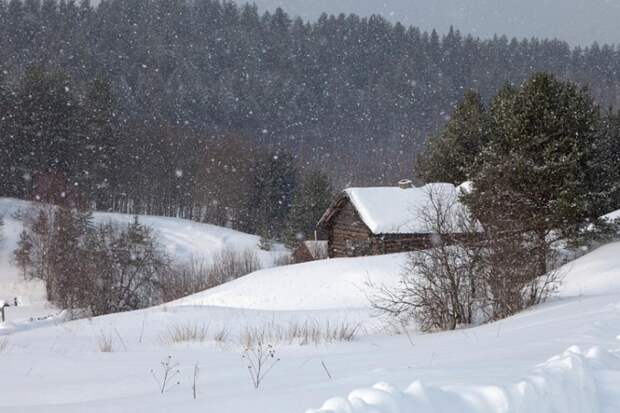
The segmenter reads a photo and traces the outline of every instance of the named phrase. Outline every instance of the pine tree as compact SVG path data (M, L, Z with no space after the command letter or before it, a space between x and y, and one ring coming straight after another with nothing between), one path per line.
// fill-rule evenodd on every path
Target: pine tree
M284 231L286 227L286 221L293 202L294 193L297 186L297 170L292 156L285 153L272 153L258 158L255 164L252 192L248 198L249 231L260 235L267 239L276 239L284 236Z
M33 245L27 230L23 230L20 234L16 250L14 252L15 261L19 269L21 269L24 279L28 279L28 274L30 273L30 269L32 265L32 259L31 257Z
M4 74L0 70L0 175L2 178L0 181L0 194L7 195L13 195L17 184L15 167L16 161L16 143L14 137L14 126L13 122L14 116L14 111L11 104L12 100L10 94L9 88L6 82Z
M15 99L15 131L18 148L16 154L22 174L30 176L30 180L25 182L21 192L15 195L22 197L38 197L38 199L55 203L63 203L70 199L75 201L77 197L75 189L79 183L76 179L79 169L77 160L81 158L84 149L79 126L76 100L72 94L70 80L64 73L47 73L42 67L35 67L30 69L23 79Z
M607 114L601 117L597 130L597 137L594 150L595 154L594 164L588 165L588 178L589 184L593 189L593 194L596 198L595 205L599 205L598 214L601 215L620 208L620 112L614 113L610 109Z
M288 219L288 228L286 241L289 246L294 246L299 242L308 239L313 239L316 226L321 217L330 205L333 195L333 190L327 175L319 171L311 171L303 180L301 185L296 192Z
M452 116L439 135L430 140L424 153L419 156L416 169L420 178L426 182L445 182L459 184L469 179L469 172L486 141L484 124L485 120L485 112L480 95L472 91L467 91L463 100L456 108Z
M82 110L84 114L82 122L84 126L82 139L84 150L78 154L81 158L78 160L80 173L79 180L82 189L100 210L109 208L111 199L117 187L121 159L118 150L120 132L117 124L119 120L117 103L112 91L110 82L102 76L98 76L90 84Z
M489 140L483 151L472 176L475 183L473 192L465 198L475 216L495 233L514 234L530 234L533 241L539 245L542 251L540 265L542 274L546 267L549 234L573 237L599 214L598 193L608 190L589 179L589 168L596 167L595 151L596 129L599 117L598 110L587 93L568 82L559 81L549 74L540 73L532 77L515 93L507 91L499 95L490 109Z
M53 211L49 208L40 208L36 217L33 217L33 222L25 222L25 230L28 231L28 236L30 244L30 262L32 267L32 271L29 275L30 277L46 281L51 277L51 250L54 216Z

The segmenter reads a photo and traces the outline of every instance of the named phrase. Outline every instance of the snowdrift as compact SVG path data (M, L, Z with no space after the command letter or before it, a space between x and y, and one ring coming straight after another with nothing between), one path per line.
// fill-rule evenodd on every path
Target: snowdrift
M261 270L226 284L179 300L170 305L179 306L206 305L263 310L306 310L369 307L368 295L373 291L367 283L392 287L398 285L406 258L406 253L381 256L333 259ZM620 293L620 243L613 243L604 246L562 267L560 273L563 281L556 298L566 298L584 295L591 296L614 293Z
M371 388L357 389L346 398L335 398L328 400L319 410L307 410L307 413L408 413L413 412L428 413L451 412L474 413L555 413L559 412L568 413L599 412L602 400L606 406L620 404L620 395L617 390L620 383L620 358L599 347L594 347L584 353L579 347L573 346L560 355L552 358L534 370L532 374L515 384L503 386L497 385L462 387L446 387L427 386L418 380L402 392L387 383L379 383Z
M231 282L177 301L170 304L176 306L205 305L265 310L304 310L350 308L369 308L368 294L372 291L368 284L394 286L398 283L406 254L389 255L370 257L333 259L261 270Z
M504 385L441 386L427 385L420 381L416 381L402 391L389 384L382 382L370 388L362 388L352 391L347 398L340 397L328 399L319 410L307 410L307 413L397 413L414 412L433 413L438 412L491 413L553 413L616 412L620 410L620 358L601 347L593 347L586 351L572 345L568 350L537 367L532 373L516 383ZM566 317L574 313L575 297L589 298L603 296L615 297L620 291L620 243L613 243L604 246L562 267L560 271L563 281L558 293L552 300L559 305L568 305ZM553 306L543 305L534 309L503 321L507 328L518 328L520 322L529 318L540 318L540 322L545 322L543 316ZM593 321L594 328L602 328L601 320ZM490 325L479 327L485 329ZM567 304L559 303L567 300Z
M562 284L559 291L559 297L566 298L580 296L588 296L605 295L615 293L620 293L620 242L607 244L580 258L567 264L560 269L560 276L562 276Z

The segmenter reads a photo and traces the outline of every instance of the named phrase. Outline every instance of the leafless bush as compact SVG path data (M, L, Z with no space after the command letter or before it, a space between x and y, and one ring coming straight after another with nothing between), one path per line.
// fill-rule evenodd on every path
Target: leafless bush
M209 283L211 287L225 283L261 269L261 265L257 255L253 250L249 249L239 251L232 248L226 248L214 257L208 272Z
M172 357L173 356L169 356L160 363L161 367L161 371L159 375L155 372L155 370L151 368L151 373L157 384L159 390L162 395L168 390L174 386L181 384L178 380L174 382L175 378L180 374L179 366L179 362L173 362Z
M187 323L185 324L179 324L171 326L167 329L165 334L162 338L162 341L169 343L196 342L203 342L207 340L208 334L208 326L203 324L191 323Z
M100 352L109 353L113 352L113 339L111 335L101 332L97 337L97 346Z
M486 230L469 216L456 195L437 192L428 192L428 203L424 209L417 212L418 219L423 220L428 233L435 234L432 247L426 250L409 253L399 286L393 289L374 285L374 292L370 298L374 308L395 317L404 322L413 318L422 331L454 329L458 326L507 317L529 306L542 302L557 285L559 278L557 271L547 271L545 261L550 259L550 248L535 241L541 238L523 234L496 233Z
M253 384L254 388L258 389L266 376L280 360L275 357L276 352L274 348L271 344L265 344L259 341L254 347L246 348L242 357L243 359L247 361L247 368Z
M212 287L210 280L210 266L206 260L192 259L189 264L174 265L162 274L160 281L160 287L163 302L168 302L200 292Z
M190 263L173 266L161 276L160 283L161 293L164 301L168 302L197 293L235 279L261 269L260 262L255 252L249 249L241 251L226 247L209 261L202 259L194 259Z
M143 308L161 302L157 289L158 280L162 272L168 265L168 258L158 243L155 235L150 228L139 223L137 218L130 224L123 226L110 223L94 226L91 213L58 206L36 208L21 215L24 223L24 229L14 255L26 278L38 278L45 281L48 299L63 309L74 311L79 314L86 310L91 315L100 315Z
M454 329L460 324L470 324L474 316L478 285L477 274L480 261L479 257L480 249L476 247L477 227L463 209L455 195L431 190L428 194L428 203L426 207L416 212L419 219L425 224L427 233L435 234L432 247L426 250L413 252L408 255L407 262L402 274L399 288L391 289L380 286L370 299L374 308L403 320L414 318L422 331L437 329Z
M485 238L485 247L483 251L481 270L479 274L484 289L481 308L487 320L498 320L512 315L526 308L543 302L557 289L562 277L559 269L553 267L555 251L545 245L541 245L533 240L528 234L512 234L508 236L504 234L491 235L488 231Z

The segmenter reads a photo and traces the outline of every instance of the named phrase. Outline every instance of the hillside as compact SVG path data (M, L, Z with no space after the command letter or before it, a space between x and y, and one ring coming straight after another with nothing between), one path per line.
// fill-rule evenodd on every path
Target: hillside
M284 311L368 308L367 294L371 291L367 283L394 285L398 282L398 275L404 262L405 254L397 254L377 257L365 257L354 259L334 259L281 267L259 271L234 281L182 299L170 304L176 306L215 306L241 308L257 310Z
M563 267L564 285L550 302L500 322L452 332L421 335L410 329L406 334L393 334L401 328L374 316L360 287L369 279L379 284L397 281L402 255L332 260L260 271L231 283L170 304L145 310L47 326L10 334L0 360L10 374L0 376L0 410L27 412L110 412L125 411L154 413L167 411L202 412L215 406L223 413L267 413L316 411L322 413L382 413L458 411L476 413L575 412L616 412L620 405L616 389L620 382L620 361L615 355L620 348L617 337L620 332L620 242L599 249ZM279 360L257 391L251 386L242 352L248 334L257 334L272 345ZM308 344L287 337L289 331L311 325L323 331L338 325L358 329L354 341ZM178 366L178 383L161 395L151 371L160 375L160 362L170 356ZM170 333L185 326L205 332L202 338L173 344ZM200 368L197 399L192 398L193 369L196 362ZM111 339L112 352L102 353L99 348L102 335Z
M204 260L208 261L216 254L226 248L242 251L248 249L256 253L261 262L263 267L271 267L278 256L286 252L281 245L275 245L273 251L267 252L258 248L259 237L226 228L180 219L142 215L138 217L141 223L148 225L154 230L162 246L175 262L188 262L193 259L200 261ZM0 216L4 216L3 239L0 245L0 299L11 300L16 297L25 305L37 303L44 306L45 292L43 284L37 281L25 281L12 261L12 255L22 230L22 223L13 215L20 210L26 210L34 205L30 202L8 198L0 198ZM129 223L134 219L134 215L96 212L93 217L95 223L102 223L110 221L118 223Z

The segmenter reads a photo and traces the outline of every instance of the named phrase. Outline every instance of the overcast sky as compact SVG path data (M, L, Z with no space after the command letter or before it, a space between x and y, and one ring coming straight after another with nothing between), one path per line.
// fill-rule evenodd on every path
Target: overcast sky
M435 28L445 33L451 24L463 31L482 37L489 37L496 33L520 37L533 37L560 38L574 45L585 45L594 42L620 44L620 0L253 0L262 10L282 7L291 14L314 19L323 11L330 13L351 12L363 15L380 14L391 20L417 26L427 30Z

